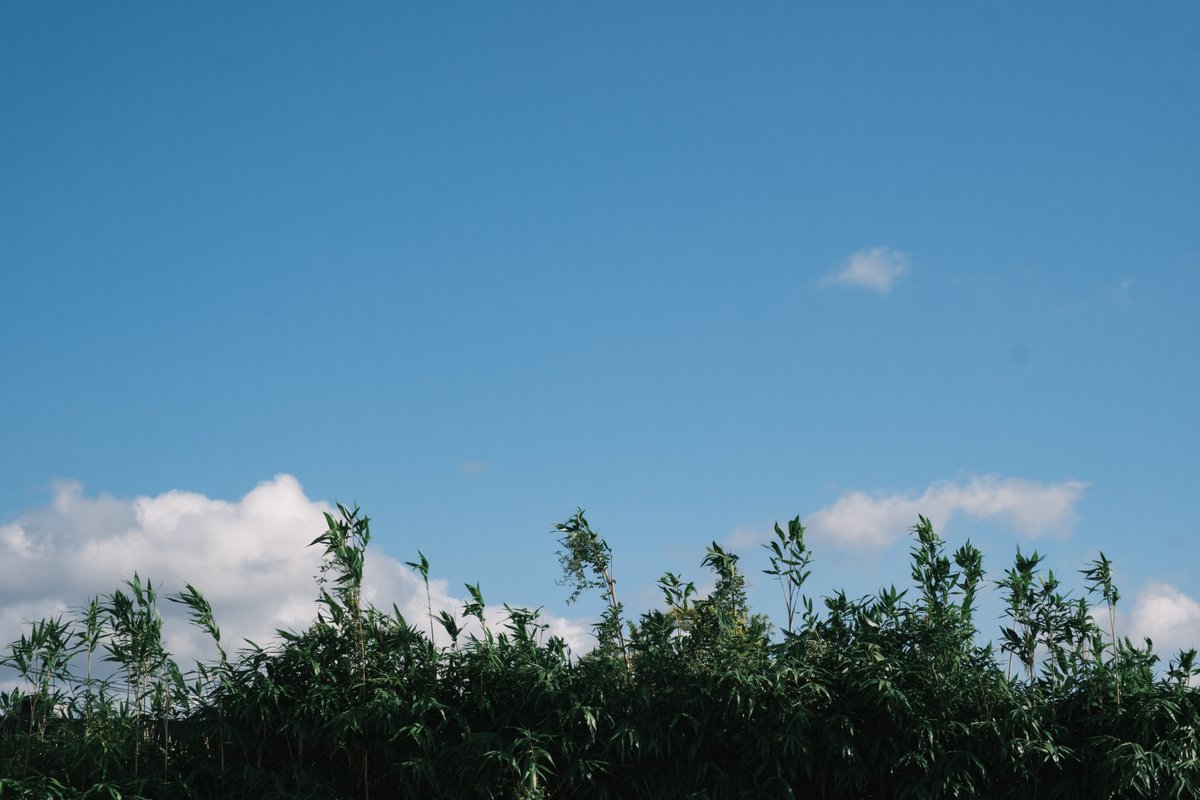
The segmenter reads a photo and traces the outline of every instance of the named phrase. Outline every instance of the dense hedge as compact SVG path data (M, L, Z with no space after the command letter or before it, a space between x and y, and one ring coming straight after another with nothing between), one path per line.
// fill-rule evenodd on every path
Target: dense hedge
M594 652L575 658L531 611L510 608L502 620L487 620L478 586L460 615L429 615L455 642L439 648L430 640L430 624L361 604L360 589L370 523L356 510L340 508L315 544L325 548L318 619L305 631L287 633L278 645L227 654L208 604L193 586L168 599L184 604L218 645L218 658L186 672L163 650L157 591L136 575L120 589L92 601L77 619L36 622L3 659L26 683L0 700L0 797L395 798L475 797L1188 798L1200 794L1200 693L1190 687L1196 652L1182 653L1162 669L1150 649L1117 638L1113 608L1119 598L1104 556L1082 572L1092 604L1066 595L1037 555L1020 555L998 584L1009 606L998 660L974 625L975 594L983 580L982 555L968 544L949 556L925 518L913 529L912 588L859 599L828 597L819 612L801 592L810 561L798 519L776 530L768 574L779 581L787 609L778 631L748 609L738 557L713 544L703 564L715 572L715 590L702 600L678 575L663 576L664 606L630 622L617 598L608 548L580 512L557 527L565 578L574 594L596 590L607 603ZM411 565L428 580L424 557Z

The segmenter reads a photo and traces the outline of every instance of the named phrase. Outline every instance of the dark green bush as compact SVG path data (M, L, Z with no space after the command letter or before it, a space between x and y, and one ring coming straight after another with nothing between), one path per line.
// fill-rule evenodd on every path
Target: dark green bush
M982 554L968 544L949 556L926 519L913 528L912 587L856 599L835 593L819 609L802 593L810 559L799 519L776 529L767 574L779 581L787 611L778 637L748 606L738 557L713 544L703 562L717 578L710 596L696 599L694 585L668 573L660 580L665 605L630 621L617 597L610 550L580 511L558 527L565 581L574 594L596 590L606 603L593 652L577 657L530 610L512 609L489 625L478 585L459 618L447 613L416 624L360 601L369 520L342 506L317 541L327 557L318 585L320 614L307 630L284 633L277 644L228 656L207 600L192 585L168 599L183 604L217 645L218 659L183 671L162 646L157 592L137 576L108 596L94 599L74 620L43 620L12 646L3 664L18 672L25 687L0 696L0 798L431 798L813 797L818 798L1191 798L1200 788L1200 695L1189 684L1198 673L1195 651L1181 653L1156 677L1157 656L1117 635L1110 565L1104 557L1082 572L1108 626L1098 627L1085 600L1068 596L1037 554L1020 555L998 583L1009 606L998 655L981 642L974 620L975 597L983 579ZM430 638L436 623L454 643L437 647ZM428 582L429 566L423 556L411 564Z

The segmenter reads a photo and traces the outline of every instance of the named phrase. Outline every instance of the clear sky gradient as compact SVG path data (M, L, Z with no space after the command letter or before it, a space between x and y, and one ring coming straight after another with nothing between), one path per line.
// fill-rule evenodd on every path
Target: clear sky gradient
M655 604L654 579L668 569L707 584L698 565L710 540L734 544L751 574L764 567L757 546L773 522L799 514L813 523L813 594L907 582L904 529L927 512L954 546L970 535L995 577L1018 546L1046 551L1055 570L1070 574L1103 549L1115 562L1131 623L1162 638L1163 620L1200 641L1200 548L1195 496L1200 478L1200 6L1193 4L444 3L12 4L0 5L0 534L0 610L38 605L14 577L60 557L53 535L65 497L83 497L89 541L105 542L135 523L102 510L179 491L237 504L260 483L294 475L307 502L358 501L375 520L377 553L405 562L423 550L450 589L480 580L487 598L585 618L596 608L565 606L549 529L581 505L615 550L618 581L633 612ZM780 605L761 575L751 599L769 613ZM298 550L322 530L317 513L294 533Z

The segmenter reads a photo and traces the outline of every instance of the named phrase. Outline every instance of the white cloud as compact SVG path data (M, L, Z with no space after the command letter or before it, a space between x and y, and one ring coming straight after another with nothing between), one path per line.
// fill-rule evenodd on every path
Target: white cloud
M973 477L965 482L942 481L933 484L920 494L853 491L845 493L832 504L813 513L806 521L812 535L851 548L878 549L900 540L921 514L931 519L937 529L944 527L957 514L1000 521L1030 536L1066 532L1074 521L1076 505L1086 485L1078 480L1044 484L1020 478L1001 478L990 475Z
M741 524L726 538L723 544L728 549L736 551L760 545L770 540L769 534L755 524Z
M909 254L878 246L857 251L851 255L844 266L839 270L827 275L824 281L855 287L867 289L885 294L890 292L896 280L907 272L909 267Z
M1144 637L1149 637L1153 642L1155 652L1161 656L1164 664L1179 650L1200 647L1200 602L1184 593L1172 585L1152 580L1138 594L1129 617L1129 631L1118 630L1118 636L1129 635L1135 644L1141 644Z
M320 549L306 546L325 528L323 512L334 512L328 504L308 498L296 478L283 474L256 487L237 502L228 502L181 490L132 499L86 496L77 482L57 485L52 502L0 527L0 649L19 636L28 620L69 613L95 595L110 592L137 571L143 580L151 578L159 595L168 647L181 663L213 653L204 635L187 623L185 609L164 599L192 582L211 601L226 649L237 649L245 637L264 645L273 639L276 628L303 628L316 617L314 577L320 569ZM426 591L418 575L374 548L367 555L363 598L386 610L395 603L410 623L427 629ZM587 623L543 615L551 634L561 635L577 653L593 644ZM444 580L430 581L434 615L442 608L458 615L464 602L449 593ZM503 623L502 611L489 608L489 623Z

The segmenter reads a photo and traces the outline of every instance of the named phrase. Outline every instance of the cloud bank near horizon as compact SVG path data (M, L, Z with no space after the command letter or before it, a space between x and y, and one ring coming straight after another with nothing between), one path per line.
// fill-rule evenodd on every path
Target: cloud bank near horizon
M1087 483L1071 480L1055 483L1043 483L1015 477L1003 478L986 474L959 481L941 481L933 483L922 492L870 492L855 490L844 493L833 503L811 514L806 521L811 537L851 549L880 550L901 540L920 515L927 516L940 532L957 516L996 521L1031 537L1069 532L1076 518L1076 508Z
M164 599L192 583L211 601L226 649L238 649L246 638L264 645L276 638L276 629L302 629L314 620L317 611L315 578L322 562L319 548L306 546L325 528L324 512L337 513L328 503L308 498L296 477L284 474L261 483L235 503L180 490L129 499L86 496L78 482L60 483L50 503L0 527L0 648L18 637L31 619L70 614L96 595L110 593L134 574L152 580L159 597L168 648L182 665L190 659L207 659L215 653L205 635L187 623L185 609ZM393 602L410 623L425 630L427 614L425 587L420 577L394 558L373 550L366 560L363 599L389 611ZM575 652L584 652L594 644L587 622L542 614L549 634L561 636ZM445 580L430 580L433 614L444 608L460 619L463 600L450 594ZM489 626L504 619L503 610L489 606ZM444 632L436 625L434 634L444 638Z
M205 636L187 623L183 608L164 600L189 582L201 589L212 603L227 648L237 649L245 638L264 644L274 640L276 628L304 628L316 615L314 577L320 569L320 551L307 545L324 527L323 513L336 511L329 504L308 498L295 477L279 474L232 503L181 490L130 499L85 495L79 483L60 483L50 503L0 527L0 647L20 636L28 621L57 614L69 615L92 595L110 592L135 571L154 582L160 596L168 647L181 664L215 654ZM901 539L920 512L942 525L958 514L1002 521L1032 537L1066 529L1085 485L1077 481L1043 484L1022 479L985 476L958 482L938 481L919 494L850 492L809 517L811 535L852 548L880 548ZM1175 586L1150 579L1120 614L1120 636L1150 637L1165 660L1178 648L1200 645L1200 603ZM394 602L410 623L426 629L425 589L420 577L394 558L372 551L367 560L364 600L388 610ZM559 635L579 654L594 644L588 621L543 615L551 635ZM444 608L461 620L462 599L451 595L445 580L433 579L430 585L434 614ZM489 605L488 622L503 624L503 610ZM739 537L759 538L750 527L737 531Z

